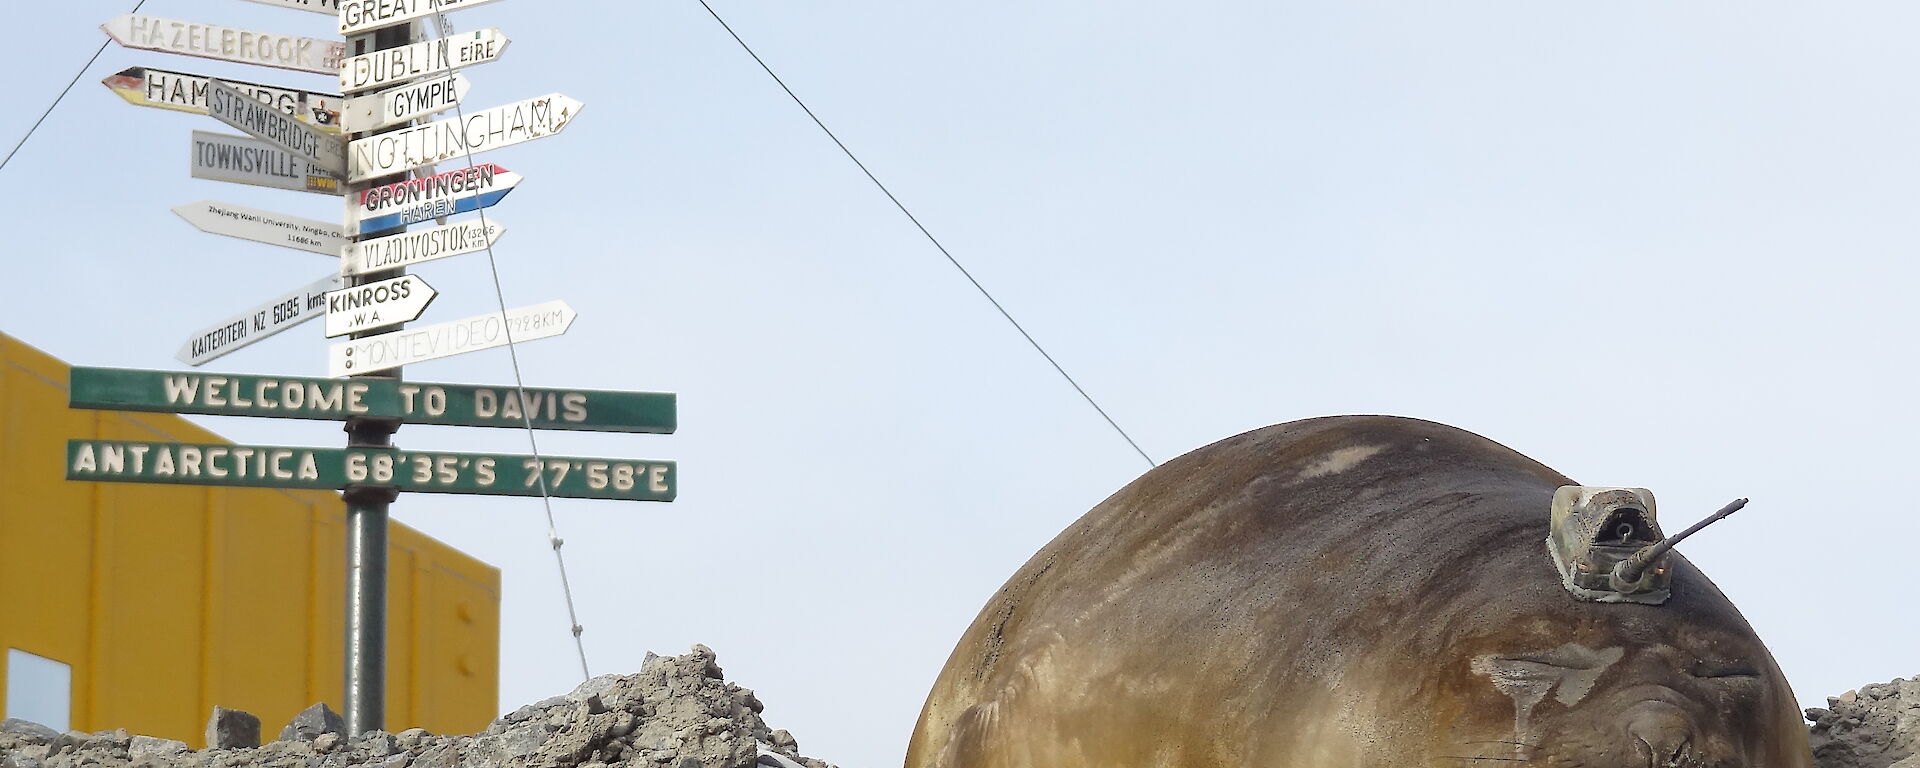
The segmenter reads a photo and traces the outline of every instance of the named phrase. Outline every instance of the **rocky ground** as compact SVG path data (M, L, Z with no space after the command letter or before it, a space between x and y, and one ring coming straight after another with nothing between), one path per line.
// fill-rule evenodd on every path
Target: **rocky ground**
M760 716L762 705L751 690L725 682L712 650L696 645L691 653L676 657L649 657L639 674L594 677L569 694L525 706L494 721L483 734L443 736L416 729L396 733L374 732L348 739L339 716L320 704L304 712L282 730L278 739L261 745L259 720L243 712L217 709L208 723L208 750L190 750L184 742L131 735L124 731L63 734L33 723L9 719L0 725L0 768L78 768L82 766L158 768L218 768L245 766L260 768L473 768L503 766L571 768L833 768L826 763L799 755L794 738L784 730L771 730Z
M1920 768L1920 679L1895 678L1892 682L1870 685L1828 699L1828 707L1808 709L1805 716L1812 722L1810 737L1817 768Z

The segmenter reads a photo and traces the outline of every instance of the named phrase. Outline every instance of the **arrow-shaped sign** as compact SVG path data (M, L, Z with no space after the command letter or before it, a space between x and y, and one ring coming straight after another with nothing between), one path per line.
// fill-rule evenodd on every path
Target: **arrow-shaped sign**
M365 91L453 70L492 62L500 58L510 41L498 28L487 28L450 37L434 39L351 57L343 60L339 73L341 87L348 93Z
M273 6L337 16L339 4L338 0L249 0L253 2Z
M214 201L199 201L175 207L171 210L201 231L332 256L340 254L346 243L341 227L335 224Z
M476 219L370 240L348 243L342 254L342 273L350 276L399 268L419 263L481 251L491 246L506 229L498 220L489 218L484 224Z
M577 315L563 300L544 303L443 323L370 336L330 345L328 367L330 378L387 370L400 366L518 343L562 335Z
M344 287L345 279L337 273L273 299L252 309L202 330L191 337L176 354L176 359L189 365L198 366L323 314L326 292Z
M490 3L496 0L340 0L339 31L343 34L354 34L407 22L437 13L452 12Z
M192 137L191 176L198 178L338 196L342 194L342 182L338 177L265 142L249 138L194 130Z
M129 14L123 14L102 25L101 29L124 47L326 74L338 73L344 50L343 42L240 29L200 23Z
M460 118L446 119L363 138L349 144L349 182L360 182L372 178L400 173L420 167L552 135L562 131L583 107L582 103L557 93L464 115Z
M345 288L327 293L325 335L330 338L411 321L418 317L438 293L424 279L416 275L404 275L394 278Z
M458 105L468 92L471 84L463 75L453 74L401 86L377 93L347 99L342 108L342 115L347 131L355 133L366 132L443 111Z
M363 234L384 231L409 224L438 219L491 206L499 202L520 182L522 177L496 164L489 163L370 188L360 192L348 206L345 226L348 231Z
M340 137L321 132L221 82L215 81L208 85L208 109L211 116L250 135L280 147L326 171L341 174L345 169L344 142Z
M102 83L130 104L207 115L207 76L141 67L132 67L102 79ZM222 81L247 95L270 105L323 131L337 133L340 129L342 96L235 80Z

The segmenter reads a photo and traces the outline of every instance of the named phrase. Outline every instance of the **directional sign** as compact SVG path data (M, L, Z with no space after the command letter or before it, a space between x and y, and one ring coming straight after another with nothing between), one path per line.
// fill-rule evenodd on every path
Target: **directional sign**
M676 396L671 393L532 388L428 383L382 378L332 379L73 367L69 379L70 407L112 410L342 421L351 416L396 419L408 424L547 429L668 434L677 427Z
M123 14L100 26L108 35L125 47L326 74L337 74L344 51L344 42L239 29L200 23L129 14Z
M464 115L460 118L446 119L363 138L349 144L349 181L358 182L493 149L512 145L558 133L566 127L584 104L558 93Z
M338 275L330 275L308 285L272 299L248 311L204 329L191 337L176 354L176 359L189 365L198 366L319 316L323 313L326 293L344 287L345 279Z
M370 188L362 191L347 206L345 227L348 231L363 234L387 230L414 223L438 219L491 206L503 199L521 180L520 176L496 164L489 163Z
M191 176L198 178L338 196L342 193L343 183L338 177L268 143L250 138L194 130L192 137Z
M353 34L403 23L438 13L457 11L490 3L496 0L340 0L339 31L343 34Z
M376 93L347 99L342 108L342 118L348 132L359 133L369 131L440 112L458 105L470 89L471 83L463 75L453 74L401 86Z
M498 220L489 218L485 222L470 220L427 229L411 231L386 237L347 244L342 254L342 273L350 276L405 267L413 264L481 251L491 246L506 229Z
M415 320L438 293L418 275L403 275L398 277L334 291L326 294L327 309L325 335L330 338Z
M341 227L335 224L214 201L199 201L175 207L171 210L192 225L205 232L291 248L332 256L340 254L346 243Z
M562 335L577 315L563 300L491 313L450 322L418 327L332 344L329 349L328 376L338 377L372 372L516 343Z
M131 104L207 115L207 76L141 67L131 67L101 80L116 94ZM234 80L220 80L245 94L324 131L336 133L340 130L342 97L336 94L321 93Z
M280 147L328 171L338 173L345 171L344 142L340 137L324 133L216 80L208 85L208 111L211 116L248 134Z
M339 4L338 0L249 0L253 2L268 5L337 16Z
M351 57L344 60L339 71L340 83L345 92L357 92L383 87L453 70L493 62L501 56L510 41L498 28L488 28L449 37L439 38Z
M67 445L66 476L68 480L343 490L356 485L390 486L405 492L450 493L526 496L548 496L666 502L675 498L676 462L575 457L409 451L389 448L332 449L276 446L97 440L70 440Z

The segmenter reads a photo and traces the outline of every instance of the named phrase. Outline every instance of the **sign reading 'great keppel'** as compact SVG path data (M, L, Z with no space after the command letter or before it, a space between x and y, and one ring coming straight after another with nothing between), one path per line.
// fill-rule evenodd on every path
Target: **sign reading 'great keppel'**
M492 206L501 200L521 181L521 177L496 164L487 163L369 188L360 192L346 211L346 226L349 231L365 234L387 230Z
M523 142L560 133L584 105L558 93L515 103L359 139L349 145L349 182L359 182Z
M675 462L665 461L414 451L378 448L323 449L298 447L134 441L70 440L67 447L66 478L76 480L343 490L351 486L390 486L404 492L451 493L527 496L547 496L671 502L675 495Z
M676 395L667 393L545 388L517 388L416 382L382 378L331 379L75 367L70 372L70 407L90 409L344 421L348 417L389 418L412 424L541 429L670 434L677 426Z
M208 111L211 116L248 134L282 148L324 170L334 173L343 173L345 169L344 141L340 138L320 131L219 81L212 81L208 87Z
M210 80L207 76L141 67L132 67L102 79L102 83L130 104L204 115L208 113L207 86ZM339 132L342 119L343 100L339 95L306 91L269 85L224 79L220 80L249 96L326 132Z
M338 72L344 51L344 42L231 28L214 25L129 14L123 14L101 25L102 30L125 47L332 75Z
M510 40L498 28L488 28L450 37L440 38L351 57L344 60L339 74L341 87L346 93L354 93L409 81L435 74L496 61L502 56Z
M354 34L407 22L437 13L457 11L490 3L496 0L339 0L339 31L343 34Z

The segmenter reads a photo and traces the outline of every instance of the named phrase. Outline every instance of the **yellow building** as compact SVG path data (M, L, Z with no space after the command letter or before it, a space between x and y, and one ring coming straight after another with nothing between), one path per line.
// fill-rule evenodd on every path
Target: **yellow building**
M68 438L225 442L218 437L174 415L76 410L67 408L68 365L0 333L0 653L0 716L67 709L66 727L86 731L120 729L202 745L204 724L215 704L259 715L266 740L304 707L321 700L341 709L344 619L344 505L334 492L66 481L63 463ZM422 727L441 734L481 731L496 713L500 579L498 570L396 522L391 528L386 731Z

